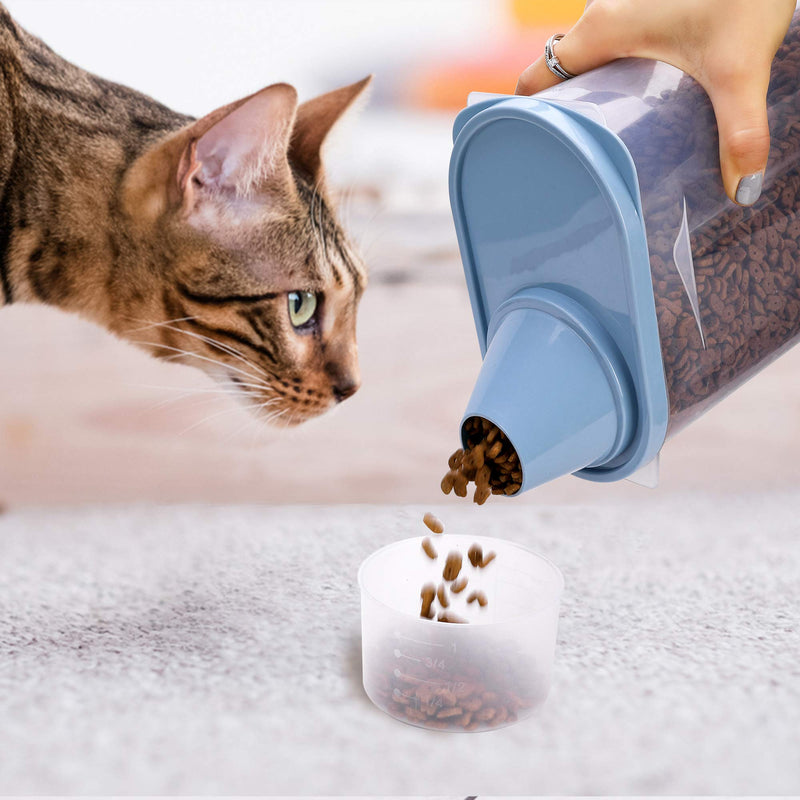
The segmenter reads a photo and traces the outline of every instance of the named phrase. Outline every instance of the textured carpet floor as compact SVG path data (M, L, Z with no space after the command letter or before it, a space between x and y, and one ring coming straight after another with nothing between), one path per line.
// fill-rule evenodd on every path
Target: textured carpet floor
M736 498L724 503L689 497L657 502L645 511L621 508L542 508L504 503L446 511L449 530L502 536L531 546L559 563L566 579L553 688L547 704L536 717L497 732L469 735L426 732L395 722L373 708L360 688L359 600L354 578L359 562L379 545L420 532L421 509L386 507L148 507L22 510L0 515L0 793L167 794L171 793L342 794L797 794L800 786L800 498L780 494Z

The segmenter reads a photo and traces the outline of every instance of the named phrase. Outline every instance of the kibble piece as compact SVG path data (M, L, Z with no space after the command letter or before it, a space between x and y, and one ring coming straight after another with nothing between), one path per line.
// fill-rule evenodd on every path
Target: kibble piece
M466 624L469 621L451 612L441 612L438 617L438 621L448 623Z
M455 478L457 474L455 471L451 470L443 477L441 484L441 488L444 494L449 494L453 490Z
M428 557L432 560L437 560L438 554L430 538L426 536L422 541L421 545L423 550Z
M488 600L486 594L482 590L478 590L470 593L467 599L467 603L470 604L474 602L478 602L479 606L484 607L488 604Z
M486 457L492 460L497 461L501 453L503 444L502 441L495 441L487 452Z
M447 557L443 573L444 580L449 582L454 580L458 577L462 564L462 555L457 551L451 551Z
M433 513L427 512L423 517L424 524L435 534L441 534L444 530L444 525Z
M433 619L435 616L432 605L436 596L436 586L432 583L427 583L421 588L420 596L422 601L420 615L422 618Z
M461 465L463 460L464 454L464 449L458 449L451 455L448 461L449 466L451 470L457 470Z
M491 495L491 488L487 485L478 485L475 491L473 499L475 503L479 505L483 505L488 499Z
M483 560L483 553L481 545L474 543L468 548L468 557L473 567L477 567L481 565Z
M474 712L480 709L482 705L481 697L472 697L461 701L461 706L465 711Z
M483 558L480 564L480 568L484 568L490 564L496 557L496 553L493 551L488 551Z
M452 593L457 594L463 591L466 587L468 583L468 579L465 575L456 580L452 583L450 589Z
M447 608L449 605L449 601L447 595L445 584L441 582L437 590L437 598L440 604L443 608Z

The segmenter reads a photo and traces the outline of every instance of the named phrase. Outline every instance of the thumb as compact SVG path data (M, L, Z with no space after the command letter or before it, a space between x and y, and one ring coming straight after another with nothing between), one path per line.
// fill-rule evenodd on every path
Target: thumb
M709 94L715 113L719 132L720 164L726 194L739 205L749 206L756 202L761 193L770 146L770 136L766 105L766 94L769 78L768 69L766 76L750 74L743 77L733 85L722 89L709 87Z

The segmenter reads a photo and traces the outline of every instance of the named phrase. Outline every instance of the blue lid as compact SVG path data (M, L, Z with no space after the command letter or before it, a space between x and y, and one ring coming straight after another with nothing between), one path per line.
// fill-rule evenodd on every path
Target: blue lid
M576 344L562 351L575 353L559 372L544 351L558 339L563 347L566 332L524 336L529 357L520 357L520 337L515 335L514 356L495 352L487 368L496 384L503 371L528 370L549 382L562 381L557 391L536 392L536 398L517 388L519 414L508 417L516 430L503 429L514 444L522 439L522 430L536 416L538 425L549 420L571 444L572 461L557 447L531 457L532 472L543 477L525 481L524 489L555 476L562 467L592 481L610 481L626 477L656 457L667 432L668 406L638 182L634 162L621 140L607 128L559 102L503 96L484 99L461 112L455 122L449 194L481 349L484 354L510 307L530 306L531 298L550 293L544 306L538 301L530 324L545 332L540 313L554 313L589 347L597 362L585 359ZM606 420L611 396L618 416L614 447L607 447L611 433L603 433L605 445L584 446L590 437L580 425L570 432L569 392L597 396L596 418ZM473 396L467 414L482 414L479 398ZM609 380L610 394L600 384L601 373ZM558 449L559 464L545 462ZM486 395L486 380L480 380L482 397ZM531 385L512 380L508 386ZM625 387L620 401L617 387Z

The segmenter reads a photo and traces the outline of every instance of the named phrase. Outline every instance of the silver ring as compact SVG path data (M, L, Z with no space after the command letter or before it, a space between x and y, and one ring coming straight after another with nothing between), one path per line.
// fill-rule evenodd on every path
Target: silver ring
M555 55L553 47L554 43L562 39L565 34L553 34L547 41L545 45L545 59L548 69L556 76L561 79L568 79L577 77L563 68L557 56Z

